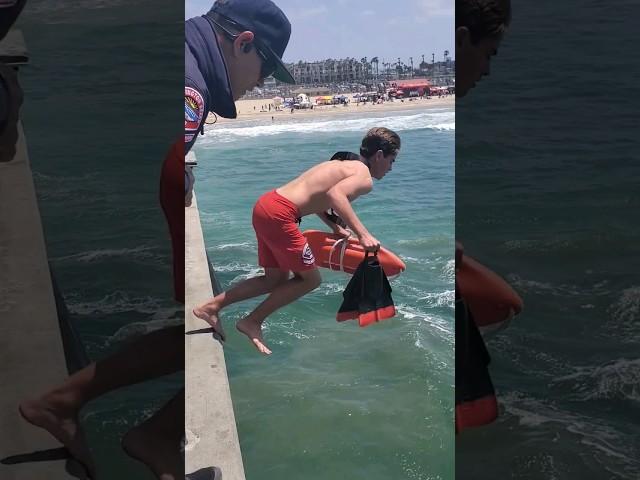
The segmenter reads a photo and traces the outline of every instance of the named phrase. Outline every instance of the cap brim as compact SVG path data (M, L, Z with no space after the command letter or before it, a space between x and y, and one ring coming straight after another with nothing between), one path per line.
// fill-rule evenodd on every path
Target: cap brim
M274 78L285 83L291 84L295 84L296 82L294 78L285 66L281 60L276 57L274 60L276 61L277 65L275 72L272 75Z
M296 82L293 76L288 70L278 55L267 45L261 46L268 51L270 57L276 64L276 69L272 75L276 79L282 82L290 84L295 84Z

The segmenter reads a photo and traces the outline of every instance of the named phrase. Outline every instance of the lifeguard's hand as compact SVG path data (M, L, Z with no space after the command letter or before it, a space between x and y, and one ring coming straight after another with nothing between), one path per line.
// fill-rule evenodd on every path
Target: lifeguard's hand
M338 225L335 225L332 230L333 230L333 233L343 238L347 238L351 236L352 232Z
M367 251L373 252L377 252L380 247L380 243L377 239L372 236L367 234L359 237L359 242L362 247Z
M4 121L0 124L0 162L6 162L10 161L14 158L16 151L16 145L18 138L18 125L20 109L23 102L23 93L18 81L17 74L13 68L0 63L0 80L2 83L3 92L0 92L5 98L6 111L2 112L1 116Z

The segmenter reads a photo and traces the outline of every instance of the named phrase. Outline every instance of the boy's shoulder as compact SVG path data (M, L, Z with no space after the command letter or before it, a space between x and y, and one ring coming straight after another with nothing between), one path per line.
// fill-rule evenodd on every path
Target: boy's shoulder
M355 160L330 160L323 162L331 168L344 170L359 171L367 171L368 173L368 168L363 162Z

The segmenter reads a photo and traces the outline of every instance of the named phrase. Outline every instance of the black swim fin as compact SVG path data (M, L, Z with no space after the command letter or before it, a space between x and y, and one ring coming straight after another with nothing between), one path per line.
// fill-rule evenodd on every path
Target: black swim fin
M392 290L383 268L376 255L370 257L367 255L363 263L365 264L363 276L362 291L358 306L359 316L358 314L359 326L364 327L388 318L395 316L396 312L393 300L391 296Z
M359 311L358 309L360 302L363 289L364 275L366 266L364 260L354 272L343 293L343 301L339 309L336 317L337 321L343 321L357 319L359 315Z
M467 428L485 425L494 421L498 414L495 392L488 368L490 357L482 337L470 311L462 298L460 298L456 287L455 322L455 338L456 350L455 369L456 373L455 384L455 425L457 433Z
M343 321L358 318L360 327L364 327L381 320L393 317L396 313L391 294L392 290L385 273L376 256L371 256L368 251L364 259L354 273L343 294L344 299L337 315L337 321Z

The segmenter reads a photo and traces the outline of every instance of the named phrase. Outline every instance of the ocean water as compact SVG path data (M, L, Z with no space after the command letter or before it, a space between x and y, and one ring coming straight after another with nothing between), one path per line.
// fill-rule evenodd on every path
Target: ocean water
M505 276L524 299L525 310L510 328L487 342L492 356L491 370L502 414L495 424L460 435L456 443L456 474L459 478L640 479L640 443L637 424L640 417L640 322L640 283L634 269L640 259L637 246L640 234L635 218L640 200L638 192L637 132L629 99L637 96L637 51L621 53L619 47L629 43L632 29L626 21L636 17L637 4L627 1L604 5L597 2L535 3L513 0L514 23L492 64L492 73L467 97L456 102L456 237L464 243L466 251ZM596 86L615 84L615 92Z
M163 2L82 1L70 5L44 0L29 0L19 22L31 57L31 64L20 71L25 98L23 110L24 124L51 266L89 356L96 360L119 350L124 343L148 331L183 321L183 307L173 300L170 240L158 199L158 185L161 163L171 143L181 134L182 123L183 48L182 6ZM181 374L112 393L89 404L82 414L99 469L105 478L153 478L149 471L124 455L119 444L121 435L169 399L184 384Z
M337 150L357 151L363 134L374 125L396 129L403 142L400 156L384 180L376 182L372 192L353 203L355 211L375 237L405 260L408 270L392 281L393 296L398 312L397 317L363 329L353 322L339 323L334 319L349 277L344 273L322 270L323 283L317 290L270 316L265 323L265 340L275 353L267 358L260 356L244 336L236 332L232 325L259 303L256 299L228 307L221 315L228 334L225 353L247 480L366 478L370 480L405 479L452 479L454 475L453 395L453 323L454 113L452 108L427 108L420 110L311 118L272 124L271 119L222 123L208 127L196 145L196 190L207 251L223 288L259 273L255 235L251 223L252 206L262 193L280 186L314 164L327 159ZM318 218L305 217L301 229L325 228Z

